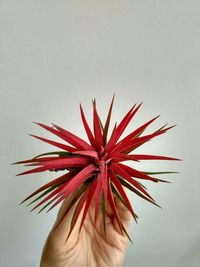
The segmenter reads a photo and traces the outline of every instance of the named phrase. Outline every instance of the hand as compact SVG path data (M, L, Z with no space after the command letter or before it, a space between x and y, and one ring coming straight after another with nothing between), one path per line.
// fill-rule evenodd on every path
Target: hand
M90 207L82 228L80 234L79 233L81 214L66 244L65 241L69 231L71 219L76 205L74 207L57 227L55 227L57 223L64 213L67 200L64 200L59 211L55 224L48 237L43 250L40 267L114 267L120 267L122 266L128 241L127 235L122 235L116 220L113 216L111 208L106 205L106 216L107 238L105 242L103 225L101 216L97 217L96 226L92 225L94 216L95 207L93 202ZM131 215L130 213L116 197L115 202L119 215L126 230L128 229L130 223Z

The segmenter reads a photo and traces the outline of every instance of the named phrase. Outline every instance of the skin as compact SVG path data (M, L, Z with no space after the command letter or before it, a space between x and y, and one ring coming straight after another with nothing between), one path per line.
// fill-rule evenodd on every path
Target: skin
M55 227L65 210L67 200L64 200L57 215L57 219L46 241L43 251L41 259L40 267L118 267L122 267L128 242L129 241L125 234L121 234L118 224L112 213L110 206L106 205L106 216L107 238L107 242L104 238L104 233L102 221L102 216L97 216L96 226L92 224L94 216L95 207L93 201L91 204L80 233L79 232L80 221L82 216L80 216L67 242L65 243L66 238L69 232L71 218L76 205L72 209L58 227ZM131 217L130 213L116 197L114 199L117 209L122 222L126 230L129 228Z

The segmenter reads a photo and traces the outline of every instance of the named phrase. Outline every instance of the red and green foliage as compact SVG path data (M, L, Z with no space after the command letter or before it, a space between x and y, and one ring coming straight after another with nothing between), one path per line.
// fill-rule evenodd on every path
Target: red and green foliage
M109 139L108 134L114 100L113 96L105 124L103 125L99 117L96 106L96 100L93 101L93 132L90 128L86 119L82 106L80 104L80 110L82 122L88 138L89 142L84 141L83 139L55 124L50 126L40 123L35 123L60 138L63 142L58 142L34 135L30 135L36 138L56 147L62 150L42 154L31 159L17 162L14 164L25 164L25 166L34 166L33 169L21 173L16 176L47 171L65 171L62 175L50 182L42 186L25 199L22 203L35 197L29 204L34 203L39 200L39 202L32 210L41 207L39 212L48 207L48 211L60 203L64 199L68 197L69 201L62 219L66 216L69 211L75 204L79 200L75 210L71 225L71 232L82 210L83 210L80 229L82 227L92 200L95 201L95 222L100 211L105 226L105 203L109 203L110 206L122 232L127 233L118 215L118 213L113 196L117 197L126 207L131 213L137 223L137 216L131 204L125 191L125 188L129 189L140 197L158 206L155 201L150 195L140 181L145 180L151 181L156 183L165 181L152 176L170 172L143 172L124 164L125 161L138 162L144 160L179 160L175 158L163 156L142 154L135 154L135 150L142 145L154 138L165 133L174 126L170 127L163 126L152 133L144 135L146 128L156 120L159 116L152 119L145 123L122 139L121 137L126 128L141 106L135 104L127 113L118 125L116 123L112 130Z

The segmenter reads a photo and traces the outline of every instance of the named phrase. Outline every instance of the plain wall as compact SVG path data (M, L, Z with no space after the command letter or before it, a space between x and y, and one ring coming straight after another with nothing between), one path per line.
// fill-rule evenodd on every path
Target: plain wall
M82 102L91 123L92 119L91 100L96 97L99 112L104 120L111 99L114 92L116 96L112 125L121 118L134 103L143 101L143 106L127 130L126 134L139 125L159 114L162 114L151 130L166 123L179 125L168 133L146 144L139 152L173 156L182 158L184 162L165 162L155 161L137 164L139 170L168 170L181 172L178 174L162 176L172 184L154 184L146 183L151 194L164 209L160 209L149 204L130 193L131 200L139 217L139 225L132 222L130 232L135 244L129 244L124 266L155 267L198 267L200 262L200 225L199 200L200 186L199 173L199 142L200 122L199 118L200 56L200 2L193 0L189 1L179 0L160 1L126 0L72 0L68 1L38 0L0 0L0 61L1 75L0 79L1 149L0 157L1 167L0 204L0 267L30 267L39 266L40 257L45 240L54 222L58 208L47 214L29 213L30 208L18 205L27 195L44 183L54 178L54 174L48 173L27 176L15 177L24 168L9 165L18 160L27 159L43 152L54 150L51 146L31 138L27 133L51 137L47 133L32 123L33 120L49 124L55 122L85 138L79 112L79 103Z

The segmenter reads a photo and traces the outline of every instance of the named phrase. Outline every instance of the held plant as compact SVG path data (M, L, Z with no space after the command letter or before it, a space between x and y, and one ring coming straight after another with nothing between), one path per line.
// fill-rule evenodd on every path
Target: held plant
M97 111L95 99L93 102L93 132L90 128L86 119L82 106L80 106L81 119L89 141L87 142L70 132L55 124L50 126L40 123L35 123L60 138L63 142L57 142L41 137L34 135L30 135L36 138L60 149L59 151L41 154L31 159L17 162L13 164L24 164L29 167L35 167L19 174L17 176L46 171L59 171L63 170L64 174L42 186L30 195L24 200L20 204L35 197L28 205L38 202L31 211L42 206L39 212L48 207L48 212L67 197L68 201L64 214L60 221L61 222L78 200L72 219L68 239L80 214L82 214L80 230L87 215L88 210L92 201L95 201L95 210L94 223L96 223L97 217L101 214L104 227L105 239L106 237L105 208L105 203L109 204L117 221L122 234L126 234L130 240L130 238L120 219L114 200L114 196L120 200L131 213L137 223L137 216L124 189L127 188L140 197L153 204L159 206L148 192L144 185L139 181L146 180L151 181L155 183L168 181L159 179L154 176L172 172L144 172L136 169L125 164L126 161L138 162L144 160L178 160L180 159L170 157L144 154L136 154L135 150L139 147L152 139L165 133L175 126L167 127L165 125L150 134L144 134L145 129L156 120L159 116L155 117L139 127L123 138L121 138L122 134L141 106L136 104L131 108L118 125L116 123L111 132L110 138L108 138L108 133L114 101L114 97L112 98L105 124L102 124Z

